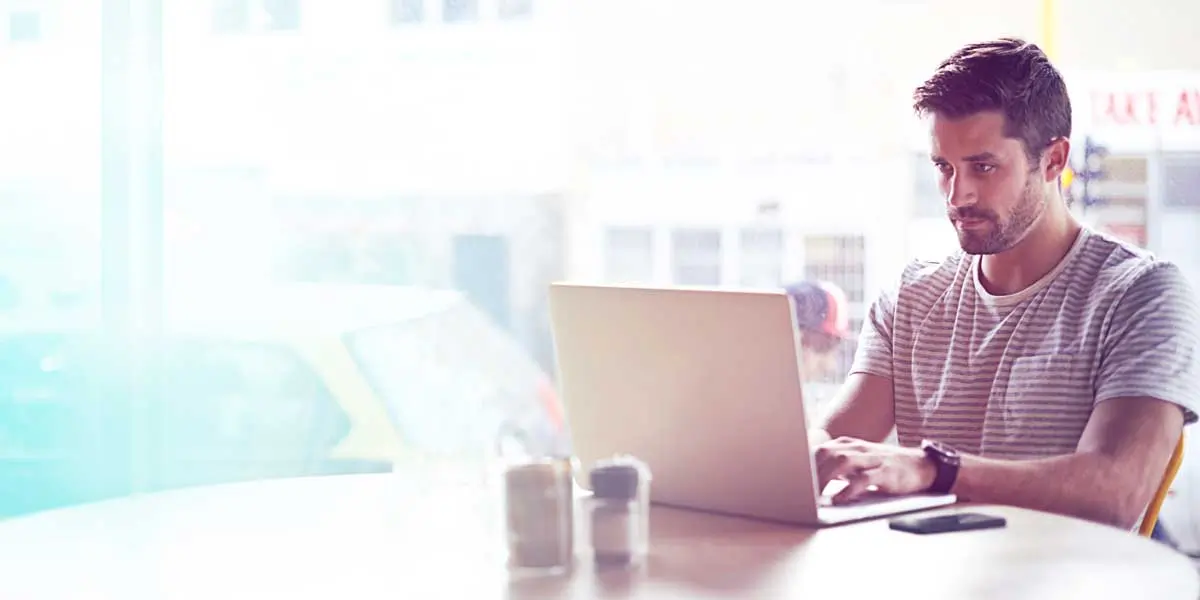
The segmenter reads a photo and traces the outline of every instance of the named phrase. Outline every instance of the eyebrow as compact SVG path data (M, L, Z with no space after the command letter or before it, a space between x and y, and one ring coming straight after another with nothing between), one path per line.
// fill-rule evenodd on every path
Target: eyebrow
M991 162L997 160L997 156L990 152L983 152L977 154L971 155L963 158L964 161L969 162ZM949 162L942 157L935 155L931 155L931 161L935 163L940 162Z

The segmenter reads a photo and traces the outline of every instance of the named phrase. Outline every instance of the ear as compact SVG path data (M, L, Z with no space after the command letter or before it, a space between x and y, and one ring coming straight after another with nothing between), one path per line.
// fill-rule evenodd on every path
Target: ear
M1070 154L1070 140L1064 137L1053 139L1044 152L1042 159L1046 182L1052 182L1057 181L1067 167Z

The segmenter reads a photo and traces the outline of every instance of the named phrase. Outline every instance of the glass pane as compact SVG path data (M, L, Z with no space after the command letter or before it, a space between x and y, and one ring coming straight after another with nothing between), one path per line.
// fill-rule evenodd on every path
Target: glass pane
M778 287L781 283L783 266L783 232L778 229L746 229L740 233L740 277L742 285L752 287Z
M479 4L478 0L443 0L442 13L442 17L444 22L452 23L474 21L479 18Z
M0 518L127 493L130 482L120 466L129 464L128 447L114 427L128 424L118 398L110 397L102 385L109 374L96 347L101 324L101 107L100 16L98 3L0 3L0 158L0 491ZM68 41L51 33L65 21L72 24Z
M928 152L919 152L912 155L914 186L913 194L915 201L915 217L937 218L945 216L945 200L940 191L938 180L938 172L931 160Z
M423 319L400 324L366 328L349 334L348 346L396 424L408 447L437 456L472 457L488 450L508 436L515 437L526 450L541 455L559 455L566 449L566 440L555 427L556 414L547 414L540 391L545 384L545 375L528 353L474 307L462 302L448 302Z
M1199 281L1200 47L1194 32L1200 8L1184 1L1158 12L1115 0L1082 4L1043 24L1041 3L993 3L986 20L943 2L870 1L846 3L755 2L464 0L196 0L130 1L0 0L0 511L8 514L184 485L314 474L389 471L404 479L432 464L453 470L485 461L503 441L540 453L566 453L546 288L561 279L771 287L787 275L832 282L846 291L851 327L857 330L877 290L895 280L909 248L955 240L929 160L929 135L912 110L913 87L961 43L1013 35L1045 43L1071 91L1073 140L1090 135L1110 149L1109 179L1096 185L1107 206L1074 209L1089 225L1154 249ZM854 343L819 345L836 363L822 383L837 386ZM792 258L777 229L806 238ZM1013 179L994 189L1019 190L1028 181Z
M231 21L249 6L249 24L232 37L191 25L203 9L189 2L164 4L164 201L166 310L183 339L207 344L191 369L197 406L213 405L189 432L183 419L170 420L172 438L189 441L166 467L165 486L203 478L207 481L382 470L416 473L418 463L481 463L501 437L516 439L530 451L562 453L564 435L549 369L554 367L544 290L566 270L565 191L554 169L560 123L554 65L543 59L549 48L520 26L475 35L477 27L445 28L445 22L480 20L481 3L456 0L385 0L371 10L359 4L258 0L230 4ZM205 459L210 468L187 475L184 465ZM248 464L239 469L220 471L238 455Z
M650 228L628 228L614 227L605 231L605 278L611 282L649 282L653 280L655 259L653 243L654 231Z
M533 0L499 0L499 16L503 19L516 19L528 17L533 14Z
M1183 208L1200 209L1200 154L1185 154L1181 153L1164 155L1162 162L1163 186L1163 205L1172 208ZM1193 218L1199 218L1193 214Z
M721 281L721 273L722 253L720 232L715 230L687 229L674 230L671 235L672 247L672 278L675 283L683 285L699 285L704 286L719 285Z
M9 13L8 30L8 40L16 43L25 42L36 42L42 38L42 13L35 11L22 11Z
M424 20L425 16L424 0L390 0L389 4L391 22L399 24L408 23L418 23Z
M312 366L282 344L257 343L176 336L164 347L163 378L171 383L169 403L161 425L164 442L161 486L170 487L323 473L328 467L331 452L350 430L349 419Z
M859 234L849 236L806 236L805 241L805 275L807 279L829 281L840 287L845 293L849 302L854 303L864 301L865 251L865 238Z

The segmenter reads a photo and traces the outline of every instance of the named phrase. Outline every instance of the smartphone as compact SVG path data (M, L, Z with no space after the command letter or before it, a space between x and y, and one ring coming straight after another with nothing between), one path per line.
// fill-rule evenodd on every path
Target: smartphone
M1006 520L1002 517L977 513L966 512L953 514L929 516L916 516L896 518L889 521L889 527L894 530L902 531L917 534L930 534L998 528L1006 527Z

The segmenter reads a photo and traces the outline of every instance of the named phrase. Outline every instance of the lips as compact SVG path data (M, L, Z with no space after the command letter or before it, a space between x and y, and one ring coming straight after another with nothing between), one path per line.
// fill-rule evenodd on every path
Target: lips
M966 228L973 228L988 224L988 219L972 218L968 218L966 219L959 219L955 222L961 227Z

